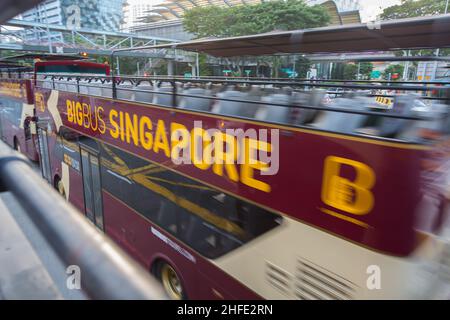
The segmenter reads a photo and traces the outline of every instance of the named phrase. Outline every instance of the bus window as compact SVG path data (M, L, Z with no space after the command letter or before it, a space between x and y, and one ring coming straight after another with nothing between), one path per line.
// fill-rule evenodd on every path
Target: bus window
M84 149L81 149L81 158L83 182L85 205L85 211L86 215L99 229L103 230L103 212L102 193L99 162L98 156L91 153Z
M184 208L179 208L179 220L183 221L182 226L183 233L179 234L180 238L203 255L209 258L216 258L238 247L272 229L280 224L280 216L221 192L197 183L190 179L178 177L178 181L182 181L177 188L177 198L182 199L188 199L195 205L202 209L200 212L191 211Z
M90 155L91 174L92 180L93 199L93 203L95 218L95 224L103 231L103 211L102 196L100 176L99 163L97 156Z
M89 153L82 149L81 152L81 156L83 179L84 198L85 204L85 213L88 218L94 223L94 214L92 194L91 172L89 162Z

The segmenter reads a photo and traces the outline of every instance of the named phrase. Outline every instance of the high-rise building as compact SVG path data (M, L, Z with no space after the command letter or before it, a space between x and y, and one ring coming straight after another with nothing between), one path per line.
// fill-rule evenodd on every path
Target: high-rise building
M123 18L123 5L126 0L46 0L34 8L22 14L22 18L25 20L45 23L62 25L73 28L78 28L93 29L107 31L119 31Z
M132 31L137 27L145 25L146 23L142 21L142 18L148 15L148 12L151 11L154 5L163 1L151 0L127 0L124 6L123 12L124 16L122 27L122 30L127 32Z

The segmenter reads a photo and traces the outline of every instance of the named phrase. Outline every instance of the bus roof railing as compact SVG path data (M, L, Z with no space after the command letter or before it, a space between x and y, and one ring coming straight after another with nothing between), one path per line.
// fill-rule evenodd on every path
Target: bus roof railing
M371 90L375 89L384 90L425 91L438 90L447 90L450 83L447 81L409 81L375 80L344 80L332 79L328 80L322 79L315 79L261 78L235 77L189 77L189 78L174 76L148 76L144 77L134 76L116 76L94 75L83 74L83 75L64 73L43 73L44 78L61 79L65 77L78 80L82 79L93 80L110 81L114 80L113 83L118 84L125 81L129 81L134 84L138 84L142 82L148 82L157 84L158 86L162 83L172 83L174 82L187 83L236 85L240 84L251 85L261 85L259 86L271 85L289 87L315 87L344 88L364 90Z
M161 95L169 95L173 96L173 104L172 108L177 108L176 97L185 97L203 99L208 99L257 105L262 101L257 101L244 99L226 98L214 96L178 93L176 84L180 79L156 78L152 79L148 77L127 77L101 76L91 75L84 76L69 74L45 74L45 76L51 78L55 89L55 84L54 80L69 77L75 78L77 82L77 92L80 92L80 79L101 80L103 81L112 80L112 94L113 98L117 99L117 82L130 81L137 83L144 81L150 82L157 81L170 83L172 87L171 92L164 92L146 89L144 90L133 88L121 88L119 90L135 92L146 92ZM288 86L330 87L339 88L344 87L358 89L383 89L413 91L429 91L433 90L444 91L446 96L442 98L431 98L429 99L443 100L447 101L450 90L450 88L441 86L425 86L421 85L411 86L380 86L374 87L373 84L367 85L356 85L326 84L322 83L316 84L312 81L298 82L250 81L241 80L219 81L216 80L215 83L238 84L245 83L243 84L263 85L272 84ZM312 106L294 102L287 104L282 103L264 102L263 104L268 106L330 111L345 113L377 116L409 120L434 120L434 117L412 115L408 116L400 114L366 110L361 110L349 107L348 108L324 106ZM213 83L212 79L183 79L187 82ZM83 83L82 85L88 87L103 87L99 85ZM382 96L387 96L385 95L372 94L373 97ZM162 83L155 84L157 86Z
M413 18L347 25L338 27L332 26L310 29L276 32L270 32L261 34L215 39L203 39L184 42L122 49L113 50L112 56L116 52L122 51L169 48L206 53L213 56L222 57L265 55L311 53L328 53L374 51L388 51L404 49L429 49L450 47L450 14L427 17Z
M0 141L0 191L10 191L19 202L33 222L46 239L52 248L66 265L77 265L81 271L81 289L92 299L166 299L164 292L158 281L149 275L149 271L144 269L123 252L120 248L90 223L73 207L68 203L40 177L34 171L25 157L9 148L4 142Z

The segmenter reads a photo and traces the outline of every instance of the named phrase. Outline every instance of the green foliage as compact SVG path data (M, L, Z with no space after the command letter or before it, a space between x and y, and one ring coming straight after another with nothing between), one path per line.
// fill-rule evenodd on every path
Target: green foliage
M371 73L373 69L373 64L370 62L360 62L358 66L358 63L354 64L341 64L339 63L334 66L332 72L332 79L358 80L358 67L360 75L359 79L369 79Z
M200 76L212 76L213 74L213 70L211 66L207 63L207 55L203 53L202 52L199 56L198 60L199 62L199 68Z
M389 79L389 74L391 74L391 78L394 73L396 73L400 76L396 79L391 79L393 80L397 80L401 78L403 76L404 66L399 64L392 64L387 67L383 73L383 78L387 80Z
M268 32L276 30L290 30L323 26L329 22L330 18L327 12L320 6L308 6L301 0L275 0L253 5L246 5L227 7L210 6L200 7L196 7L186 12L183 17L183 25L185 30L193 34L198 38L211 37L219 37L238 36Z
M347 64L344 66L343 75L345 80L355 80L357 75L358 67L356 64Z
M392 6L384 9L380 17L383 20L399 19L404 18L432 15L443 14L445 10L446 0L402 0L401 4Z
M369 79L371 73L373 69L373 64L369 62L361 62L360 65L360 70L359 72L363 80L364 79Z
M296 60L296 65L295 70L297 73L297 77L300 78L306 78L307 74L307 73L310 69L312 64L310 60L308 58L299 56Z

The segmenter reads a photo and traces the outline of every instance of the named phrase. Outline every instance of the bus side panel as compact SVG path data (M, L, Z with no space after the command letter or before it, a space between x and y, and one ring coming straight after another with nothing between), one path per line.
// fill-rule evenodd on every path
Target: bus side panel
M171 264L180 276L189 299L259 299L260 297L237 280L229 276L215 265L200 256L192 250L184 249L184 245L165 232L142 217L132 209L109 193L103 192L105 230L107 234L117 242L126 251L149 270L151 270L155 262L162 259Z

